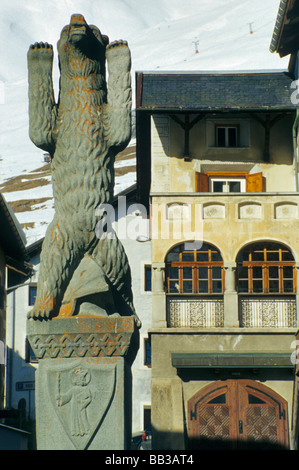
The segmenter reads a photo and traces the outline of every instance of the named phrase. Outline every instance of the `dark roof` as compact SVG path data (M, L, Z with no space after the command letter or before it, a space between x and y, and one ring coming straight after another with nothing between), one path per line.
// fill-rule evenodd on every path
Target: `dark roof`
M116 205L118 201L118 198L121 197L125 196L127 199L128 200L134 199L136 196L136 191L137 185L135 182L134 184L127 188L126 188L120 192L115 195L114 196L113 201L113 205Z
M234 72L180 73L137 72L136 81L137 88L136 93L136 108L150 110L195 110L199 111L220 110L238 110L246 108L253 110L284 110L295 109L295 105L291 101L291 95L294 91L291 87L293 78L289 73L280 71L262 72Z
M29 259L37 254L40 254L42 248L43 240L44 242L44 237L42 237L42 238L34 242L30 245L26 247L26 252Z
M280 57L284 57L290 54L296 54L299 48L298 42L299 40L299 0L281 0L279 6L278 12L270 46L270 51L279 53Z
M0 192L0 223L1 227L0 234L0 245L4 252L6 256L10 257L10 258L22 260L26 258L25 239L24 233L21 228L11 208L10 208L2 194Z

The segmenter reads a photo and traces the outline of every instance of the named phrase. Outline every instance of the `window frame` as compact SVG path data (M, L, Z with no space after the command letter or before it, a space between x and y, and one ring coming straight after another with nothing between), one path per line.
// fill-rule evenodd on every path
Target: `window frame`
M297 271L295 265L295 260L283 260L283 253L287 253L293 257L291 251L280 244L275 244L277 249L270 249L269 246L271 247L270 243L265 243L263 249L253 249L260 244L255 244L242 251L239 256L243 253L248 255L248 260L237 261L238 269L238 275L237 279L238 293L244 295L295 295L297 291ZM292 267L292 277L285 277L283 269L287 267ZM285 282L289 282L292 281L293 288L291 292L284 288ZM277 268L278 276L269 275L271 268ZM240 282L247 282L247 291L240 289ZM240 269L245 269L247 268L247 276L240 277ZM278 289L270 289L271 281L278 283ZM277 260L270 260L269 257L270 253L279 255ZM261 275L257 277L254 273L254 269L257 270L257 268L261 268ZM262 287L260 290L254 287L254 283L258 283ZM252 259L259 253L263 259Z
M151 292L152 290L152 266L149 264L145 264L144 267L144 291L147 292ZM148 275L149 273L149 277L148 279Z
M152 354L151 341L150 337L144 337L144 365L150 368L151 368L152 360Z
M35 304L35 300L32 304L31 299L31 293L32 289L36 289L34 290L37 291L37 285L36 283L33 283L29 285L28 290L28 306L32 306ZM35 297L36 299L36 294L37 292L35 293Z
M205 243L200 250L187 250L181 249L184 245L179 245L180 250L178 253L180 258L176 261L168 261L166 256L166 290L167 294L176 295L223 295L225 284L225 279L224 264L220 253L218 249L209 244ZM207 256L207 260L198 262L197 253L205 253ZM199 268L207 269L207 277L199 277ZM170 270L177 267L178 273L177 277L171 277ZM177 292L173 292L171 288L171 282L177 282L178 287ZM192 282L192 290L185 289L183 284ZM215 268L221 268L221 272L220 277L215 277ZM191 268L192 275L190 276L184 275L184 270L186 273L186 269ZM204 283L207 287L206 289L200 290L199 285L200 282ZM215 283L221 282L221 287L219 291L214 287ZM183 259L187 254L194 258L189 261ZM216 261L212 259L215 252L220 259ZM172 253L175 253L171 249L167 256Z
M218 148L225 148L223 149L231 148L229 149L236 148L240 148L240 124L228 123L230 124L223 124L215 123L215 147ZM229 139L228 130L230 129L236 129L236 145L232 146L233 145L229 145ZM221 127L225 129L225 145L223 146L218 144L219 140L218 131Z
M263 192L264 188L264 180L262 172L255 173L243 172L237 172L229 171L231 172L221 171L207 171L203 172L195 172L195 192L211 192L211 185L210 181L213 179L218 178L226 180L227 179L237 179L245 181L245 193L251 192ZM225 193L217 193L220 194L227 194ZM236 193L229 193L232 194L238 194Z
M246 180L245 176L235 177L231 176L231 177L227 176L223 175L225 176L210 176L209 181L209 192L213 192L212 193L216 192L223 193L231 193L242 192L240 193L246 192ZM240 191L229 191L231 190L225 191L214 191L213 184L213 183L218 181L226 184L226 187L231 182L239 182L240 184Z
M34 364L38 363L38 360L30 344L30 342L27 336L26 335L25 342L25 362Z

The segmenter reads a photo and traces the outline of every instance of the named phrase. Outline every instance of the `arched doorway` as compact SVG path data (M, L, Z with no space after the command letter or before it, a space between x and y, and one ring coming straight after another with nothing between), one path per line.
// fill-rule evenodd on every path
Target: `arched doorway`
M288 448L289 444L288 435L288 418L287 403L283 398L268 387L252 380L239 380L217 381L201 390L188 401L188 437L190 449L259 449Z

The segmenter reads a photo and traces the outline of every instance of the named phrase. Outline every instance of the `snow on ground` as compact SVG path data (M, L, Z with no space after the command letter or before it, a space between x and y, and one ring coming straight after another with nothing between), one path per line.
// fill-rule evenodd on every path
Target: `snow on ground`
M42 41L53 44L55 57L53 71L54 87L57 100L59 77L57 59L56 44L63 26L69 22L72 13L82 13L88 23L97 25L111 40L126 39L131 49L132 63L133 96L135 91L134 77L135 71L197 71L287 69L288 58L280 59L278 55L270 53L269 48L280 1L275 0L190 0L122 0L40 0L0 0L1 9L0 26L0 39L3 46L0 51L1 68L0 75L0 184L17 175L28 174L44 164L44 153L34 146L28 137L28 112L27 51L31 43ZM28 245L44 235L46 228L54 215L53 202L49 200L33 210L15 214L21 224L27 224L26 236ZM52 189L50 185L25 191L3 192L7 202L31 198L51 197ZM115 194L136 182L136 172L129 172L116 178ZM134 165L134 160L117 162L117 168Z

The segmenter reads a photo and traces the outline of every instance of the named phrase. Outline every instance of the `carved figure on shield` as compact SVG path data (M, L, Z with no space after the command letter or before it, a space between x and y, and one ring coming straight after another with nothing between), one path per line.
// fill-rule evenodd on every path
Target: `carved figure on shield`
M65 393L60 393L60 378L58 378L58 393L56 399L59 407L69 403L71 404L71 413L69 413L71 421L71 434L74 436L83 436L90 433L90 428L87 415L87 408L92 400L92 394L88 385L91 379L89 372L81 368L71 370L71 378L72 388Z

